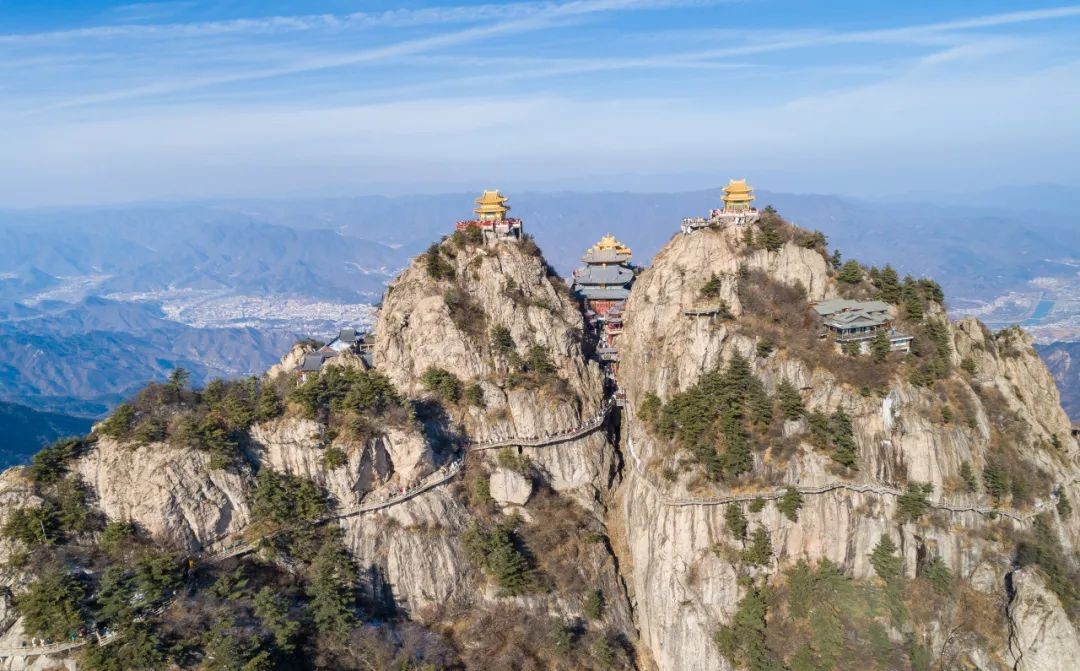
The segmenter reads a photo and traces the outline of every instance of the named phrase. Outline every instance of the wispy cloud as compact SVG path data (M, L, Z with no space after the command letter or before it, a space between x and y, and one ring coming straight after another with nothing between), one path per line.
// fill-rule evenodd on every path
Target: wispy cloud
M134 7L101 19L112 24L0 36L0 120L7 130L0 140L0 199L59 198L46 185L63 183L65 198L191 193L276 191L284 185L312 185L318 180L435 180L442 170L463 181L506 172L508 181L617 172L709 170L737 162L740 173L787 167L815 177L841 171L856 181L903 170L920 178L919 160L963 176L983 174L1006 147L1054 179L1080 173L1049 154L1080 145L1080 125L1071 106L1080 87L1080 5L963 16L943 22L896 17L940 15L940 10L896 12L883 5L849 30L834 29L809 11L802 17L769 15L769 0L724 5L706 0L525 0L517 3L392 9L374 12L164 22L152 17L227 16L177 5ZM1037 131L1053 150L1017 140ZM1038 130L1024 130L1026 119L1037 119Z

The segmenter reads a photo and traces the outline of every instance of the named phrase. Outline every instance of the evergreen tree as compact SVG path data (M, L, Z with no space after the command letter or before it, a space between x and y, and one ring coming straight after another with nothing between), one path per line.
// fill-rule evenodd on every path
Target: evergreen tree
M878 331L870 342L870 348L873 360L880 363L885 361L891 351L891 344L888 338L883 331Z
M702 298L715 298L719 296L722 286L721 280L716 273L712 273L710 277L702 287L699 293Z
M996 460L990 460L985 465L983 471L983 487L985 492L993 498L996 502L1000 502L1010 490L1010 484L1008 476L1004 468Z
M831 457L843 466L850 468L856 467L857 459L857 447L854 437L851 419L842 408L838 408L829 419L829 426L830 440L834 449Z
M959 474L968 492L976 492L978 488L978 483L970 464L968 461L963 461L960 466Z
M740 504L729 504L725 511L725 520L727 529L735 539L741 541L746 539L748 525L749 524Z
M750 539L750 545L742 552L742 560L752 565L763 566L768 565L772 557L773 551L770 537L767 531L764 527L759 526L753 532Z
M291 616L289 610L289 600L267 585L257 593L254 600L254 611L265 627L273 633L276 647L286 653L291 653L295 648L295 639L301 628L300 622L296 618Z
M783 246L783 241L775 221L770 220L761 227L761 244L767 251L772 252L778 251Z
M842 258L841 254L839 250L834 250L834 251L830 258L830 264L834 269L839 270L842 264Z
M798 517L798 510L802 507L803 501L803 497L795 487L788 487L776 506L791 521L797 521Z
M903 561L897 554L897 547L889 535L883 534L871 554L870 562L878 576L888 583L892 582L899 578Z
M863 271L862 267L856 260L852 259L844 263L837 276L838 281L850 284L859 284L863 279Z
M778 383L776 394L781 410L785 419L790 420L797 420L804 414L805 410L800 392L790 381L785 378Z
M1070 517L1072 512L1072 508L1071 503L1064 488L1065 487L1060 487L1058 491L1057 509L1059 516L1066 519Z
M344 641L355 624L356 618L354 613L355 599L353 591L357 576L357 570L348 554L341 545L337 537L333 536L325 540L311 563L309 570L309 580L306 590L309 598L308 611L317 630L321 633L339 640Z
M898 303L901 297L901 288L898 275L895 269L890 265L886 265L881 271L875 283L879 290L881 300L893 304Z
M927 563L921 573L931 584L935 592L941 595L946 595L951 591L952 581L953 577L950 570L940 556L934 555Z
M923 320L925 314L922 302L920 298L916 296L912 296L907 299L905 303L905 311L908 319L912 321L919 322Z

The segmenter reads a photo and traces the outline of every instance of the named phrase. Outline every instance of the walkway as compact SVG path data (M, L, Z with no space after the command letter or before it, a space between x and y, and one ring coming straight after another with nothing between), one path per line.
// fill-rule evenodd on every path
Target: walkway
M533 448L549 446L572 441L589 434L601 427L616 405L614 399L607 399L594 416L578 427L568 432L545 436L524 438L518 437L471 444L466 447L466 452L477 452L514 446L529 447ZM459 458L446 469L433 474L420 484L388 498L340 509L324 517L311 522L314 526L325 523L387 508L414 498L453 479L460 473L464 458ZM248 541L238 541L206 557L210 561L218 561L250 553L255 550L260 542L284 532L286 530L279 530Z
M905 495L906 491L888 485L875 483L856 483L840 481L814 486L785 485L780 488L754 493L702 498L670 498L652 482L634 448L630 427L630 413L628 405L625 432L631 464L649 489L659 498L662 504L671 507L706 506L719 506L734 503L745 503L756 499L775 500L782 498L790 488L803 495L818 495L838 490L898 497ZM1029 511L1019 511L1012 509L965 505L956 505L941 501L927 501L928 508L955 513L973 512L982 515L1006 517L1022 523L1032 519L1056 502L1054 497L1037 502ZM1062 485L1067 487L1079 479L1075 477Z

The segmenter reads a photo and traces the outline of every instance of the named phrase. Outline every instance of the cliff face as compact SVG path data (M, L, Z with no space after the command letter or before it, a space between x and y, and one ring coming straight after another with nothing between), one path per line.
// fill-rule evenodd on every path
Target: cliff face
M940 557L953 574L1000 605L1015 597L1004 586L1015 548L1002 529L1029 530L1038 511L1052 516L1069 552L1077 547L1077 521L1057 515L1051 491L1059 485L1073 500L1077 496L1078 454L1052 380L1025 337L1007 334L993 342L976 322L964 320L947 327L953 372L927 389L894 374L877 394L855 387L778 337L763 356L757 345L765 338L742 327L739 283L757 279L745 269L758 268L783 285L803 287L807 300L823 299L838 291L822 256L789 242L773 253L744 250L741 229L704 230L674 238L640 277L627 306L620 378L629 400L623 438L629 457L621 497L632 589L642 640L662 670L732 668L712 639L719 626L731 622L746 590L739 578L748 574L731 555L744 546L732 537L724 515L730 505L744 509L750 528L766 529L775 555L765 570L771 583L783 583L783 572L800 561L830 560L855 580L874 580L870 556L882 535L896 540L904 574L912 579L927 554ZM859 470L842 472L825 452L812 446L806 419L784 422L783 435L792 443L791 454L782 456L773 447L755 454L752 473L707 486L679 450L636 419L649 393L664 401L695 384L704 373L737 355L745 357L770 393L785 379L799 389L807 411L843 409L851 419ZM1041 651L1016 668L1042 668L1033 659L1067 660L1077 637L1056 599L1039 599L1041 578L1034 572L1015 582L1020 605L1012 609L1021 649L1037 640ZM963 464L977 474L1004 452L1024 468L1040 469L1045 475L1031 501L1016 504L1020 521L962 509L994 506L988 496L960 486ZM947 612L924 633L929 650L959 645L969 662L980 660L991 668L1011 667L1016 653L1006 647L1009 631L981 643L948 641ZM927 517L911 522L897 521L898 496L909 482L932 484L930 500L958 510L932 509ZM713 272L723 280L721 294L735 318L725 321L684 313L703 302L699 291ZM804 492L794 521L770 503L755 513L745 502L789 485ZM956 409L963 419L942 420L942 405ZM1024 605L1038 600L1041 616Z

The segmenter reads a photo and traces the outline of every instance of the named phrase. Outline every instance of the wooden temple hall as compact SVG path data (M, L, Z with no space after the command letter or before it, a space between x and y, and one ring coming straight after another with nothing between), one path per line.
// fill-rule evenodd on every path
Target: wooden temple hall
M616 344L623 327L623 310L637 271L631 264L632 251L610 235L604 235L594 246L590 247L582 258L585 265L574 271L572 279L572 289L584 304L586 318L598 337L599 343L597 352L602 362L608 364L609 370L613 376L619 360Z
M759 218L758 210L751 205L755 199L752 188L745 179L737 180L733 179L723 188L722 207L710 211L707 217L692 217L684 218L681 227L683 233L688 234L700 228L715 227L731 224L738 225L751 224Z
M507 204L508 198L504 196L497 190L485 190L475 201L477 206L474 210L475 218L469 220L457 221L455 230L464 231L474 228L480 230L484 237L485 241L496 241L504 239L517 240L521 238L523 226L521 219L508 217L507 214L511 208Z

